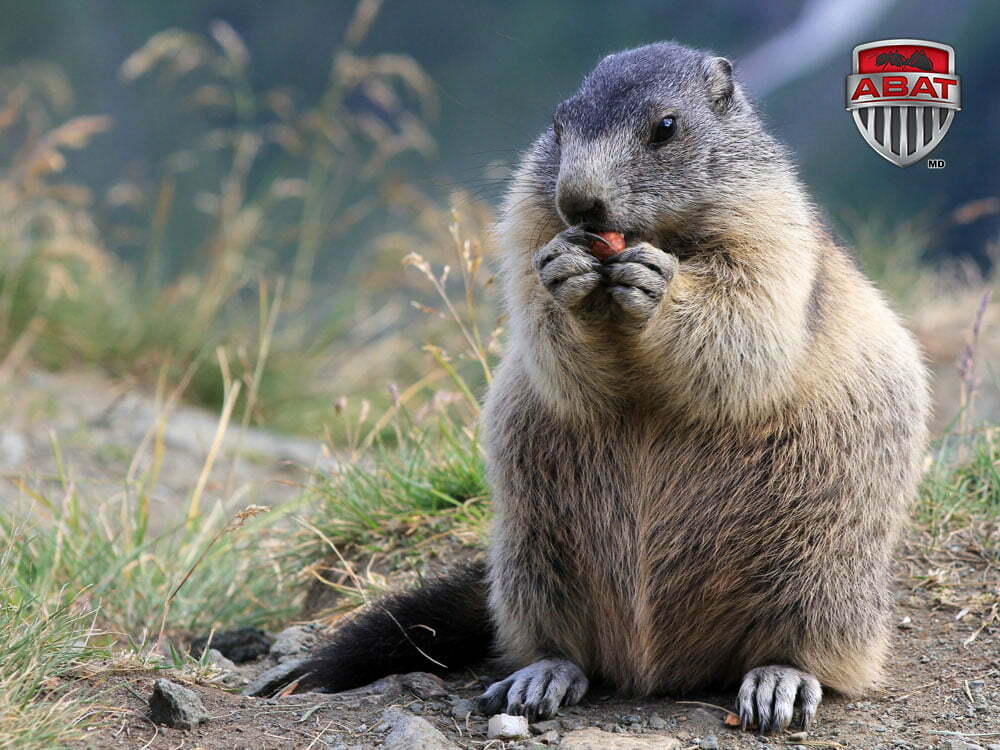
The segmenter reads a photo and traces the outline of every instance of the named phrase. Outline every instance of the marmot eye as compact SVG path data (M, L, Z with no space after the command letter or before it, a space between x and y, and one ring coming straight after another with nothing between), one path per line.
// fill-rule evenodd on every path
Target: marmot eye
M674 136L676 129L676 120L672 117L664 117L655 127L650 141L654 145L659 145L664 143Z

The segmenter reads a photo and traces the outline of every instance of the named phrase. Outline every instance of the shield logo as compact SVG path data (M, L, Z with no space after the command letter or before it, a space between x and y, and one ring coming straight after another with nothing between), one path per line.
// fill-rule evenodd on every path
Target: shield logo
M956 111L960 110L960 79L955 73L955 53L953 47L941 43L912 39L895 39L867 43L855 46L852 53L853 73L847 77L846 96L846 109L851 112L859 131L871 147L887 160L900 167L907 167L931 153L944 137L951 125Z

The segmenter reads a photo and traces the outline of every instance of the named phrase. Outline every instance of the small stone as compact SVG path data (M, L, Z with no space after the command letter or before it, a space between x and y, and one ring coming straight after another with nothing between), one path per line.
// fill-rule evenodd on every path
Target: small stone
M619 717L620 722L624 724L631 724L642 723L642 717L638 715L634 714L626 714Z
M425 719L414 715L397 708L391 708L382 713L382 727L391 727L391 731L382 744L383 750L458 750L457 746L452 743L436 728Z
M912 619L908 616L904 616L897 624L897 628L901 630L908 630L913 628Z
M413 672L399 676L401 685L422 700L447 696L448 692L443 681L435 675L425 672Z
M659 734L629 735L619 735L602 731L596 728L576 730L564 735L559 746L560 750L679 750L684 746L677 738Z
M223 655L221 652L214 648L210 648L205 655L205 659L206 663L210 664L224 672L231 673L238 671L235 663Z
M536 737L536 741L546 745L555 745L559 740L559 732L555 730L549 730Z
M547 732L561 729L561 722L557 719L551 719L549 720L540 721L529 724L531 731L535 734L541 735Z
M785 739L791 742L800 742L808 738L808 733L804 731L790 733Z
M699 741L698 746L701 750L719 750L719 743L717 737L713 734L711 734L706 736Z
M288 677L300 666L305 663L305 660L290 660L278 664L266 670L253 679L243 691L243 695L263 697L271 695L286 684Z
M919 659L919 663L925 664L929 663L931 661L930 657L926 655L922 655Z
M521 716L514 716L502 713L493 716L489 719L487 735L489 739L516 740L530 737L527 717Z
M450 715L457 720L464 721L469 715L475 711L475 704L473 701L466 699L457 699L452 704L450 710Z
M668 727L668 723L658 713L654 713L650 716L648 724L651 729L658 730L663 730Z
M316 644L322 626L313 623L289 627L279 633L270 648L270 655L280 662L300 658L311 650Z
M191 729L208 720L209 716L197 694L191 690L162 678L155 680L153 692L149 700L150 717L153 722L181 729Z

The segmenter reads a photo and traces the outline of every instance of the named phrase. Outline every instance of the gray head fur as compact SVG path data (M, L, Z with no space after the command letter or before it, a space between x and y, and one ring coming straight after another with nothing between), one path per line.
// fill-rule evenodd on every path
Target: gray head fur
M737 201L762 180L791 174L784 150L763 129L754 110L734 76L732 65L724 58L665 41L609 55L584 79L579 91L557 107L552 126L537 140L520 173L542 204L551 208L566 225L581 223L594 231L621 231L631 237L656 241L670 235L674 240L684 227L703 223L689 221L700 211ZM676 119L675 134L665 143L654 145L650 139L658 123L666 116Z

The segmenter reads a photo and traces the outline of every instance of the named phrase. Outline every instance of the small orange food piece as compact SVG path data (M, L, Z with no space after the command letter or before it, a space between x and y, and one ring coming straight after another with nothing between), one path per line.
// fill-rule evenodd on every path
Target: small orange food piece
M604 240L604 242L596 241L593 242L590 249L592 254L600 260L603 261L623 251L626 246L624 236L621 232L601 232L596 234Z

